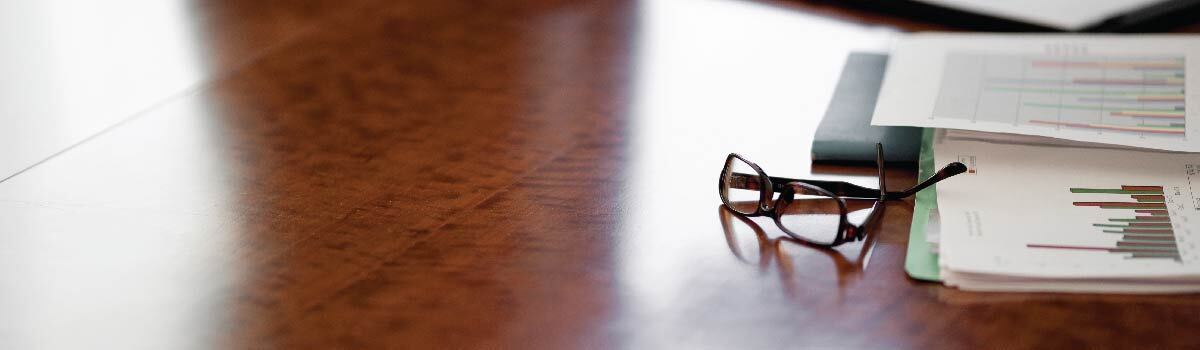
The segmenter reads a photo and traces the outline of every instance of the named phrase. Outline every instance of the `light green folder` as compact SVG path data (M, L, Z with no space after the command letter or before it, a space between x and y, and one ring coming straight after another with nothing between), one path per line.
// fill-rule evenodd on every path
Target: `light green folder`
M929 281L941 281L939 271L938 256L930 251L929 245L926 241L926 227L930 210L937 207L935 184L917 193L913 210L913 216L905 263L905 270L909 276L915 279ZM918 179L924 179L935 174L933 148L933 128L926 128L922 133L922 139L919 157Z

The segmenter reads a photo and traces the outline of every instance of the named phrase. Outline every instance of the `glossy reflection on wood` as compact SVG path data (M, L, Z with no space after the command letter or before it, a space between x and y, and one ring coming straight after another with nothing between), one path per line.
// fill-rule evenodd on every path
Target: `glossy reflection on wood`
M99 74L109 63L138 58L151 43L131 36L123 51L55 58L85 71L69 83L33 74L26 79L47 86L87 87L70 109L44 110L62 123L36 125L56 133L55 125L87 125L51 143L37 136L4 166L32 168L0 184L0 307L0 343L6 348L611 348L970 347L981 344L1027 348L1139 345L1200 346L1190 330L1200 325L1200 299L1194 296L1111 296L966 293L908 280L902 270L911 202L890 202L871 240L825 251L789 241L769 221L736 219L721 211L714 183L727 152L744 153L776 176L846 180L873 187L872 168L808 166L809 143L848 51L884 49L897 30L928 27L798 2L652 1L547 1L480 3L469 1L205 3L179 4L166 25L188 29L171 45L190 49L157 68L182 72L146 93L140 81L104 78L152 72L134 65ZM49 89L33 89L18 108L33 112L55 100ZM900 167L887 172L894 188L914 184L914 171ZM118 120L128 120L44 162L36 163ZM137 11L108 11L102 20L117 23ZM87 110L101 111L108 119L83 121ZM773 135L760 136L761 125L770 125ZM8 80L0 91L21 90Z

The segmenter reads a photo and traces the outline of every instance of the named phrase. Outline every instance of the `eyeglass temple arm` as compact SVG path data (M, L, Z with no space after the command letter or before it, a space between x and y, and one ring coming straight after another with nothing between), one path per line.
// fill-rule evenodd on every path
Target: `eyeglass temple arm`
M786 183L799 182L808 184L825 189L832 193L841 197L879 199L881 190L864 187L849 183L840 181L805 180L777 177L768 177L772 184L772 190L776 192L784 192L787 188ZM756 175L740 173L734 173L730 185L733 188L752 190L759 190L759 185Z
M858 186L850 183L838 181L805 180L777 177L767 177L771 182L773 191L778 192L784 192L787 188L786 184L792 182L800 182L816 186L822 188L842 197L859 198L869 198L878 199L880 195L879 190ZM759 190L758 176L753 174L733 173L730 185L733 188L752 190Z
M801 182L825 189L840 197L874 199L880 199L880 190L868 188L841 181L803 180L778 177L768 177L772 184L773 190L777 192L784 192L787 183L794 182ZM966 166L959 162L954 162L939 170L936 174L917 185L901 192L887 192L884 199L898 199L908 197L925 188L947 178L963 173L967 170ZM733 173L731 187L740 189L757 190L759 186L757 175L738 173Z
M880 190L859 186L851 183L839 181L807 180L799 180L783 178L777 178L771 177L772 184L778 188L777 191L782 191L782 187L789 182L800 182L812 185L826 190L840 197L855 198L865 198L876 199L880 198Z
M962 162L953 162L944 167L932 176L919 184L903 191L899 192L887 192L885 199L898 199L910 196L936 183L953 176L966 172L967 168Z

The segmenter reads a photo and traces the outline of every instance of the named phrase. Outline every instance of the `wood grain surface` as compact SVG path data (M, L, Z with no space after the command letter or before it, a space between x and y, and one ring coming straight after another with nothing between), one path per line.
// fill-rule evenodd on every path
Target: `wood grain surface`
M1200 298L1193 295L1149 296L968 293L907 279L902 269L912 202L891 202L870 240L826 252L791 243L769 221L753 220L761 231L722 212L714 185L726 153L739 151L776 176L843 180L874 187L873 168L810 166L809 143L849 51L885 51L889 40L902 31L940 28L816 3L764 1L249 1L128 1L89 8L58 1L5 4L6 32L26 35L0 35L1 71L19 78L0 81L3 139L9 139L0 165L0 300L0 348L298 348L302 349L827 348L1115 348L1200 346ZM915 170L896 166L888 171L891 188L914 184Z

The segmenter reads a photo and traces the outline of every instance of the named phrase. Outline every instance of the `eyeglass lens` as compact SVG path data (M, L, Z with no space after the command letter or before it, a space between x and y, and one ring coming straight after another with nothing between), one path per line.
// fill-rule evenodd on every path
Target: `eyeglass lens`
M797 237L814 243L825 244L831 244L835 242L838 236L842 231L844 208L838 199L823 191L807 190L798 187L791 202L780 202L775 208L779 225L791 234ZM799 184L788 184L795 187Z
M721 187L723 199L730 208L739 213L748 215L755 213L759 205L762 194L760 187L762 179L756 170L746 162L736 157L730 157L726 166L726 170L722 175Z

